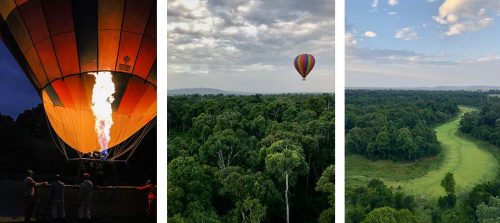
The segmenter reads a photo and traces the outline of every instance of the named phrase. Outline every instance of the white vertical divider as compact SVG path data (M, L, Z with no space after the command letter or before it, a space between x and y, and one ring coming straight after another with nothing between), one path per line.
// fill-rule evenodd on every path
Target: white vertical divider
M345 143L344 145L345 137L345 0L335 0L335 222L340 223L345 222Z
M167 212L167 130L168 125L167 121L167 54L167 0L158 0L157 3L157 52L157 151L157 222L161 223L166 222L168 217Z

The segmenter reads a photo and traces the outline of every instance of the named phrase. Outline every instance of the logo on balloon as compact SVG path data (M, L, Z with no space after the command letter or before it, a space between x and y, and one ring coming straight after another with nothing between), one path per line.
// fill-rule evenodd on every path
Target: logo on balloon
M129 65L128 64L129 60L130 62L130 57L127 55L123 57L123 62L125 63L119 64L119 70L128 71L130 71L131 66Z

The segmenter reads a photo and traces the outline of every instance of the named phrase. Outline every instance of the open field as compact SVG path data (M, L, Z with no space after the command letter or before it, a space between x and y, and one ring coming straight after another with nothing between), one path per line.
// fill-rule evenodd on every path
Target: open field
M462 112L457 118L436 128L437 137L443 149L440 156L436 158L422 160L414 162L370 161L358 156L351 156L346 157L346 170L347 186L355 186L374 178L380 178L387 184L396 189L400 189L407 193L432 197L437 197L445 194L443 189L439 184L447 172L454 173L457 194L471 189L475 185L485 181L493 180L498 175L498 161L484 146L458 134L458 125L462 114L471 110L471 108L461 107Z

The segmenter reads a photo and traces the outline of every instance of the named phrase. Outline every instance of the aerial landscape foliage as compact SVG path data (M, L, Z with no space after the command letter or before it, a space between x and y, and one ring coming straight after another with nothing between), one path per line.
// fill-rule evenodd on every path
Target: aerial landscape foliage
M427 91L405 90L346 90L346 222L496 222L500 221L498 199L500 192L499 164L500 152L498 146L500 142L500 98L493 96L499 93L495 91Z
M210 95L168 96L168 210L169 222L286 222L286 206L290 207L290 222L334 222L334 97L330 94L286 94L284 95L254 95L250 96Z

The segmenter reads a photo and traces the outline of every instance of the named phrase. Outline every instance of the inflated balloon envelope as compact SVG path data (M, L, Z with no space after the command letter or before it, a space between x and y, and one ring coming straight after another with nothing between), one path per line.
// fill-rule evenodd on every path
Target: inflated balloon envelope
M88 153L100 150L94 127L95 119L91 109L92 90L96 78L89 73L105 71L111 72L116 91L113 96L112 111L113 124L111 128L110 148L124 142L154 120L156 116L156 0L83 0L79 1L63 0L0 0L0 31L2 40L14 56L40 95L50 124L59 137L68 145L82 153Z
M315 59L313 55L309 54L299 54L294 60L294 65L297 71L301 76L303 81L305 81L307 76L312 70L314 67L315 63Z

